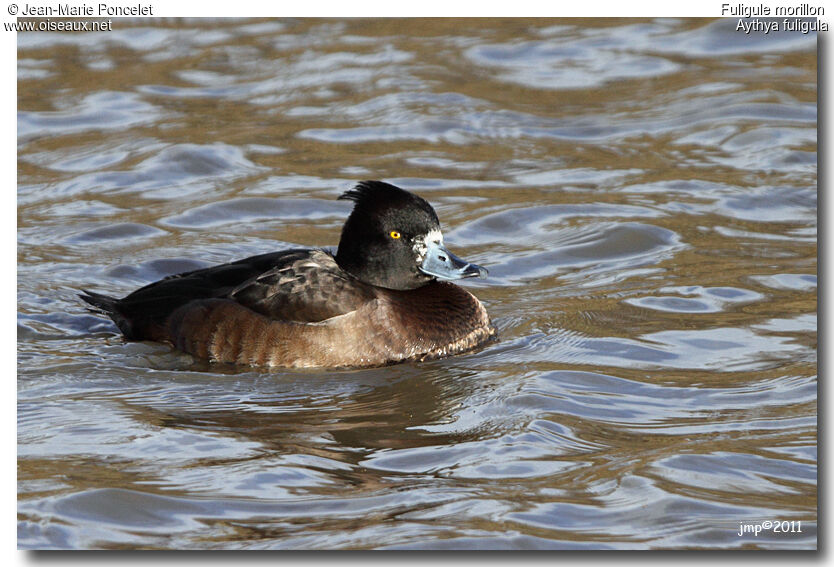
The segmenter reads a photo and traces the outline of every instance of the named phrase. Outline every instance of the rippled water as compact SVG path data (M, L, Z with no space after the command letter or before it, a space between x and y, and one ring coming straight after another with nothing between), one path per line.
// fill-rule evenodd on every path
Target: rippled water
M816 35L743 35L730 20L312 20L119 20L110 34L26 33L18 34L18 543L21 548L736 548L807 549L816 547L817 489ZM451 250L490 269L490 279L466 284L488 307L502 340L475 353L444 360L360 371L272 372L207 365L152 343L123 343L112 323L87 312L74 293L82 287L116 295L175 272L293 246L334 246L350 204L333 200L356 180L383 179L419 193L436 206ZM801 532L739 534L739 526L769 520L801 522Z

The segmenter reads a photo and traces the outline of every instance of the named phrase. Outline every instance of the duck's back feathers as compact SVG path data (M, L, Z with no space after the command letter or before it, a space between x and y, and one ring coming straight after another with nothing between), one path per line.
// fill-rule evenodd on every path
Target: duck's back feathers
M375 298L369 286L361 283L339 268L331 255L321 250L297 251L272 268L257 276L246 281L228 293L227 297L254 311L272 319L308 323L317 322L354 311L364 303Z
M112 318L126 338L133 340L166 340L168 318L183 306L204 299L230 299L251 310L274 319L302 322L315 322L354 310L359 302L368 298L364 285L358 284L339 269L331 255L321 250L301 249L259 255L234 262L171 276L141 288L122 299L118 299L87 291L80 297Z

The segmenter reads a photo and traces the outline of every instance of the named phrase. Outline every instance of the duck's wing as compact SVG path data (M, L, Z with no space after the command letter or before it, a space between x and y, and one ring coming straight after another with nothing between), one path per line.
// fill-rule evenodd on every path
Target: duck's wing
M285 258L280 263L235 287L224 296L272 319L310 323L317 322L354 311L367 302L374 299L374 295L368 286L351 277L339 268L331 254L321 250L307 250L300 254Z
M276 267L289 265L309 255L310 250L289 250L250 257L234 262L173 275L147 285L120 299L85 291L81 297L97 310L105 313L113 319L127 338L139 340L144 339L158 340L163 332L167 318L181 307L194 301L225 297L234 289Z

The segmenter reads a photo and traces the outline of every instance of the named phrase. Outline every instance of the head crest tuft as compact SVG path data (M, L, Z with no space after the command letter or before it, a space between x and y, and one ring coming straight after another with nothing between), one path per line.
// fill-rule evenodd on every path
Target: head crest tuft
M350 200L359 203L369 199L372 199L386 193L390 195L393 192L404 192L403 190L393 185L384 182L373 180L360 181L353 189L352 189L339 196L337 200Z

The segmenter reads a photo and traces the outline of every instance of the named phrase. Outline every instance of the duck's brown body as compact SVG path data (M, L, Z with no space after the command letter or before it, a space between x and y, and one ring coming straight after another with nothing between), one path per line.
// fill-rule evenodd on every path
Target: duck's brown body
M403 361L434 358L465 352L483 343L495 334L484 306L471 293L451 283L435 281L413 290L391 290L362 283L342 270L330 254L321 250L294 250L264 255L168 278L140 289L120 300L88 292L84 299L109 315L128 339L160 341L201 358L220 362L273 367L337 367L376 366Z

